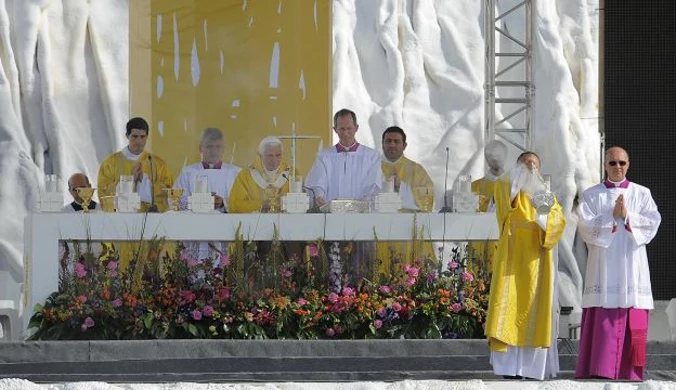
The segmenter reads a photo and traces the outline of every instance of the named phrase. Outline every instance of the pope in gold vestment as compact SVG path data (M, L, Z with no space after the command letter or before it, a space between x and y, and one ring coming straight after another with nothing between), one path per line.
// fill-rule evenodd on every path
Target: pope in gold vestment
M506 176L496 183L494 195L496 213L500 234L497 254L494 261L487 320L485 330L492 351L507 352L507 346L522 347L551 347L553 276L556 271L553 267L552 250L562 235L565 225L563 211L557 202L546 217L546 230L538 224L538 219L542 222L543 216L539 217L531 203L527 193L520 190L512 200L510 180Z
M261 211L264 201L270 199L273 194L276 201L280 201L282 196L286 195L289 191L289 181L290 167L283 160L274 174L268 173L264 168L260 158L257 158L256 162L248 167L240 171L237 176L230 192L228 209L230 213L251 213Z

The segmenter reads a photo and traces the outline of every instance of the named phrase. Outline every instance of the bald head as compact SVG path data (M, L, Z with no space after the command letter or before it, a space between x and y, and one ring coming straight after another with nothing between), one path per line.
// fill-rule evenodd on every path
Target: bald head
M82 173L74 173L68 180L68 188L71 195L78 203L83 202L77 192L77 188L84 188L91 187L90 181L86 175Z
M605 159L604 166L608 179L615 182L620 182L624 180L629 167L629 157L627 151L620 147L615 146L608 149L605 154Z

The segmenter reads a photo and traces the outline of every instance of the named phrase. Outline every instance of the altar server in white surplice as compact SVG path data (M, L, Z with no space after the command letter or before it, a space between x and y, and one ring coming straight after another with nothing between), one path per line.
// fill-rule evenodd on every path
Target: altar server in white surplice
M225 149L225 140L222 131L216 128L208 128L203 131L199 147L202 158L200 162L183 168L173 187L185 189L179 203L179 208L183 210L187 209L188 198L195 190L197 178L201 176L206 176L208 180L208 190L215 198L214 209L221 212L227 212L228 199L233 183L241 168L222 162L222 156ZM197 260L210 259L217 260L220 255L226 254L227 248L226 243L214 243L211 248L208 243L185 242L184 244L190 255Z
M215 198L214 209L223 212L227 212L228 198L235 179L241 168L223 162L222 157L225 147L225 141L224 136L221 130L216 128L208 128L203 131L199 147L202 158L202 162L187 166L183 168L173 187L185 189L179 203L179 208L183 210L187 209L188 202L188 198L195 190L196 181L199 176L207 176L208 180L208 190Z
M575 378L605 378L638 381L643 380L645 366L649 311L654 308L646 246L655 236L661 222L661 216L648 188L627 180L625 176L629 166L629 156L623 148L613 147L606 152L605 168L607 179L584 192L578 211L579 217L578 229L588 248L588 255L582 301L581 337Z
M316 206L321 206L335 199L353 199L370 201L379 193L383 177L381 169L381 160L380 153L373 149L360 144L355 140L355 135L359 128L355 113L347 109L342 109L334 115L334 130L339 138L339 143L320 152L306 178L306 188L309 188Z

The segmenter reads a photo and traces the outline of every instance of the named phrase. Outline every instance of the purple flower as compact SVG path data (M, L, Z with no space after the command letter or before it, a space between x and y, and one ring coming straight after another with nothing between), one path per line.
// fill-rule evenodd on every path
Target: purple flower
M292 271L287 268L283 268L285 269L282 269L280 273L281 273L282 276L287 278L292 276L293 275Z
M376 329L380 329L382 326L383 325L381 320L380 319L376 319L374 322L374 326Z
M211 317L213 313L213 307L209 305L206 305L203 309L202 313L203 311L204 316L209 317Z
M184 290L179 294L181 295L182 303L184 304L188 304L193 302L196 298L195 294L192 292L188 290Z
M325 333L328 337L333 337L335 334L335 330L332 328L328 328Z
M112 301L112 306L115 308L122 306L122 300L119 298L116 299Z
M109 271L113 271L117 270L118 266L117 262L113 261L109 261L106 267Z
M414 277L409 277L408 279L407 277L406 284L409 286L413 286L416 282L416 278Z
M231 263L231 261L227 253L225 253L220 256L220 258L219 263L221 267L226 267L230 265Z
M472 282L474 279L474 277L472 273L466 271L462 273L462 279L468 282Z
M406 273L411 277L417 277L419 274L419 269L411 266L406 270Z
M84 331L85 331L89 328L93 327L95 324L94 320L90 317L87 317L84 322L81 326L81 330Z
M431 272L426 275L426 282L428 283L432 283L436 278L436 273L432 272Z
M345 296L350 296L354 295L355 291L353 288L348 287L344 287L342 290L342 295Z
M391 287L387 285L382 285L384 286L380 286L379 290L381 293L388 294L392 292L392 291Z
M458 268L459 264L453 260L451 260L448 264L448 268L451 270L456 270L454 269Z
M78 277L82 278L86 276L87 274L86 268L85 267L83 263L77 262L74 267L75 272Z
M319 256L319 251L316 245L315 244L311 244L308 246L309 254L311 257L315 257Z
M377 313L379 317L383 318L385 317L387 313L386 309L381 307L381 308L377 310Z
M457 303L453 303L450 307L453 312L457 313L461 311L462 309L462 305L463 304L455 302Z
M332 292L328 295L328 301L332 303L336 303L339 299L339 297L336 293Z
M300 297L299 299L298 297L297 303L302 306L308 303L304 298Z
M230 297L230 289L224 288L220 288L217 294L218 299L223 300L228 300Z
M192 318L197 321L201 320L202 318L202 312L198 310L194 310L191 314Z

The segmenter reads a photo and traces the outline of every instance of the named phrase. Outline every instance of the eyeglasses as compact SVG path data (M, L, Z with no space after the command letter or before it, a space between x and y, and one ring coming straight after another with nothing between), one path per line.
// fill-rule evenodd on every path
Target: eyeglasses
M609 161L608 163L609 165L614 167L614 166L618 165L622 167L627 165L627 161Z

